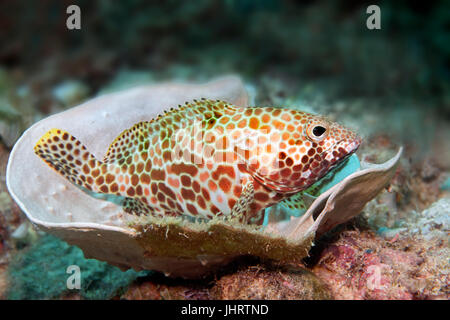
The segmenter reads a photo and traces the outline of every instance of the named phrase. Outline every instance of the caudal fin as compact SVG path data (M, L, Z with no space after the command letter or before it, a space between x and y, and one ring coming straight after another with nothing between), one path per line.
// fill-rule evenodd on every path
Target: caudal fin
M71 182L87 189L96 192L108 193L107 188L103 190L107 166L95 158L86 148L81 142L64 130L58 129L52 129L43 135L34 147L34 151L41 159Z

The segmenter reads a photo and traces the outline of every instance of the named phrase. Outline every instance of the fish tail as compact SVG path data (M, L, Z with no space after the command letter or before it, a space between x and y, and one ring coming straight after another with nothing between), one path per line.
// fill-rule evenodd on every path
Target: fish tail
M70 181L76 185L95 192L108 193L100 188L103 183L107 169L107 165L96 159L87 149L82 143L66 131L59 129L51 129L39 139L34 148L34 152L51 167Z

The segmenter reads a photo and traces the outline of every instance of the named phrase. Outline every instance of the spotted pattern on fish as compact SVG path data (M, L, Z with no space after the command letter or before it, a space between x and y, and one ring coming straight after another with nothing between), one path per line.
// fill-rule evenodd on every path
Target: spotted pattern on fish
M49 165L77 186L95 193L115 195L123 198L122 204L126 212L137 214L149 214L157 216L187 216L210 219L214 216L236 216L243 222L261 224L263 217L262 210L307 188L323 176L331 169L357 149L362 140L351 131L323 117L285 108L242 108L220 101L201 99L173 108L154 119L138 123L118 136L112 143L102 161L96 159L80 141L62 129L52 129L42 136L35 146L35 153Z

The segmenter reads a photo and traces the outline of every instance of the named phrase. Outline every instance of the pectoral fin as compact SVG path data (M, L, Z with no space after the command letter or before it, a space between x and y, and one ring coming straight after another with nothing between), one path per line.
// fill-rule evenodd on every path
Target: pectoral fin
M147 204L140 200L134 198L126 197L123 202L122 206L125 212L126 212L130 214L140 215L142 214L147 215L151 215L153 212L152 208Z

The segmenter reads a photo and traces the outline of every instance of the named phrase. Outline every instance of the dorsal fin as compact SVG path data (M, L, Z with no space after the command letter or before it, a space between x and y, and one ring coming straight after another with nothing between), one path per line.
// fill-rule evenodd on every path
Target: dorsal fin
M178 108L173 108L166 112L165 116L170 116L174 114L198 114L207 119L213 117L217 119L226 114L233 114L237 110L235 106L221 100L214 100L202 98L199 100L195 99L191 102L187 102L183 105L179 105Z
M201 115L207 118L214 117L218 118L225 114L232 114L237 110L236 106L230 104L224 101L220 100L215 100L203 98L198 100L193 98L192 102L186 102L182 105L179 105L175 108L171 108L165 111L154 119L156 121L169 117L176 115L182 116L188 114L196 114Z
M148 139L149 136L160 129L171 125L175 127L183 121L189 120L193 120L197 115L206 120L213 118L218 119L225 114L231 114L236 111L236 107L220 100L210 100L204 98L191 102L187 102L183 105L179 105L178 108L172 108L159 115L155 118L149 121L140 122L128 129L123 131L111 144L103 160L106 163L112 163L118 161L123 157L127 157L126 153L133 154L140 143L145 143L142 140Z

